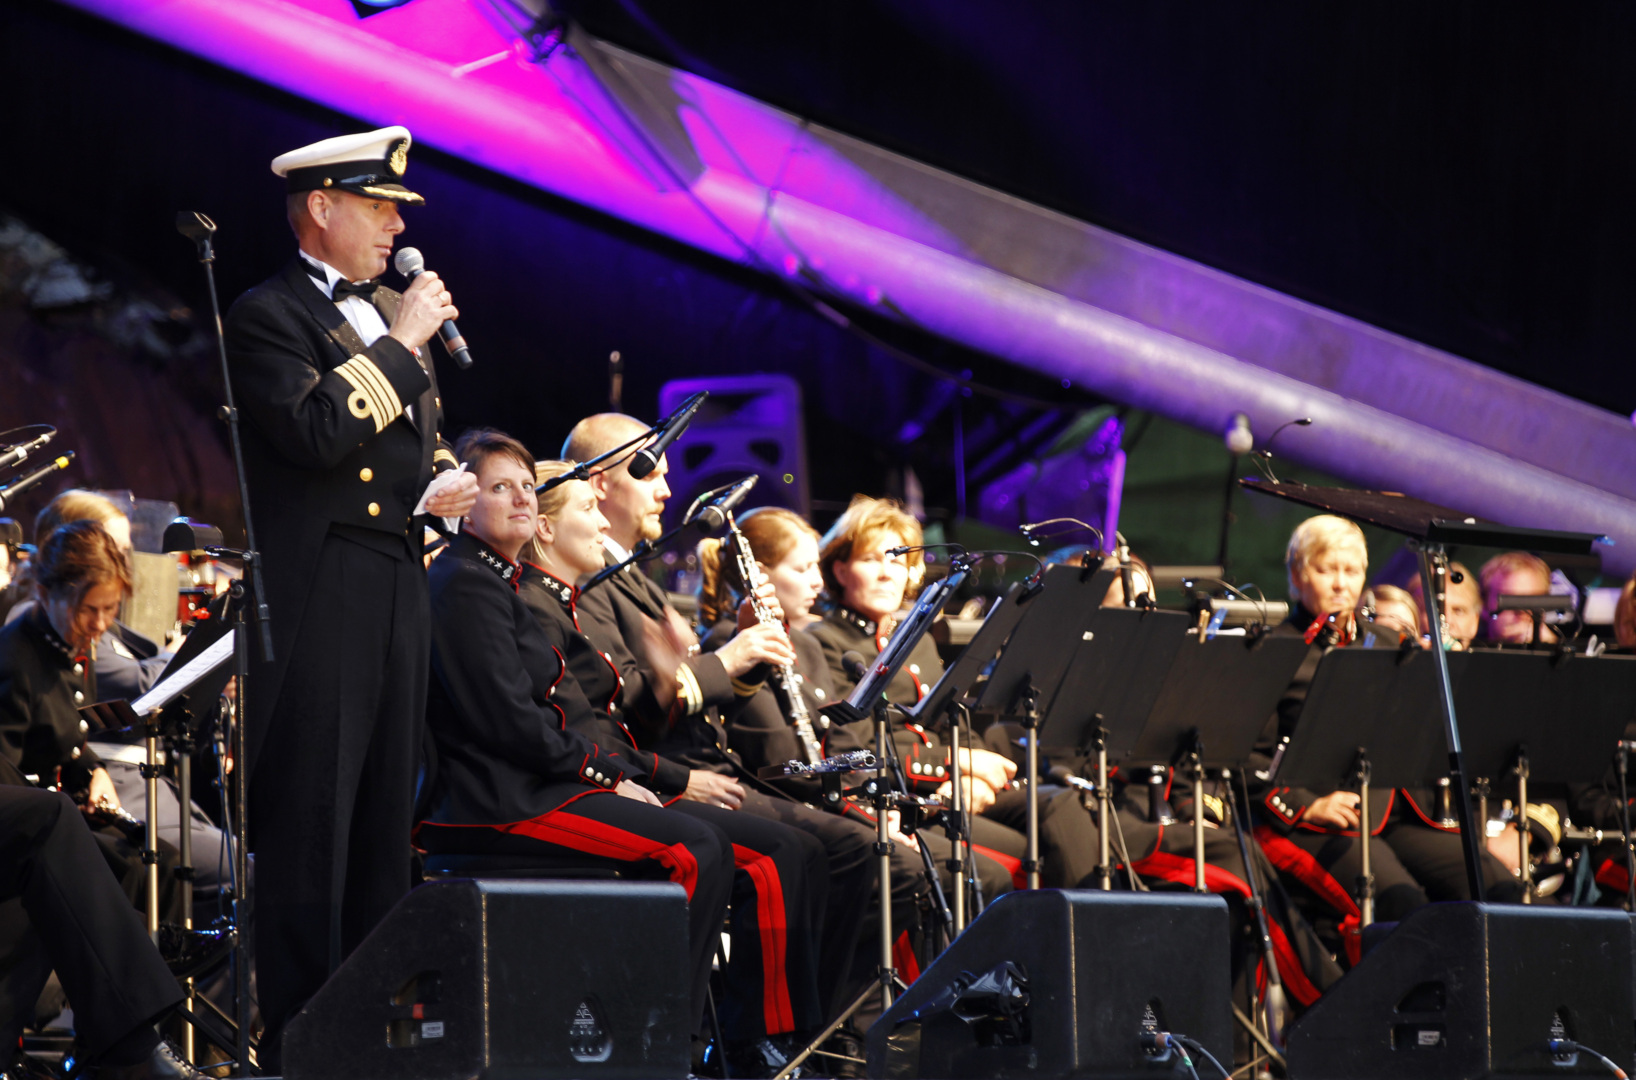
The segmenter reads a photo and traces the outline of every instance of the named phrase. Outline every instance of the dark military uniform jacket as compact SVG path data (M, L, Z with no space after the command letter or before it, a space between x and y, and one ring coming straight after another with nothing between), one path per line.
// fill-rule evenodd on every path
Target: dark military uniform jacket
M0 784L25 784L32 775L40 786L58 786L70 793L87 789L91 772L102 764L86 742L87 726L77 708L97 701L94 667L87 657L74 651L52 628L42 607L35 605L31 610L0 629Z
M541 630L559 653L572 680L590 704L578 720L570 722L570 729L581 733L605 751L640 763L648 775L646 785L670 802L687 790L690 768L638 747L636 740L622 720L621 692L624 683L612 658L595 647L580 629L576 608L578 589L537 566L526 562L522 565L519 595L538 619Z
M811 635L819 641L836 697L849 696L857 685L845 672L843 657L847 651L857 652L867 663L875 659L887 642L875 622L847 608L836 607L810 629ZM914 795L929 796L949 778L947 749L939 736L906 719L893 727L893 741ZM928 634L917 642L908 659L887 687L886 698L902 708L914 705L941 677L943 668L935 643ZM874 747L873 721L865 718L850 725L850 737L863 747Z
M284 271L239 297L225 318L225 338L236 403L243 415L243 447L277 656L271 668L258 664L250 697L252 761L266 731L295 635L310 600L307 585L326 536L333 530L403 558L419 558L419 534L410 543L411 513L434 472L458 466L455 456L437 434L442 411L428 350L425 363L388 335L368 347L296 258ZM373 303L389 327L402 297L399 293L380 287ZM403 411L413 405L413 422Z
M674 703L669 709L663 704L670 688L658 686L653 680L666 677L653 671L639 659L630 643L640 642L649 631L647 620L663 625L669 618L669 603L660 587L632 566L576 598L576 611L586 637L613 661L623 680L622 702L627 726L641 747L688 767L732 776L769 795L782 796L774 788L757 779L732 750L722 716L750 706L762 684L752 679L731 680L718 656L707 653L687 657L672 677L676 680Z
M461 534L432 565L429 576L432 617L431 683L428 690L427 723L435 748L435 761L428 765L427 821L444 825L496 825L536 819L586 794L611 790L623 779L651 779L651 767L631 758L607 752L579 732L591 725L591 705L567 671L561 652L541 629L538 618L518 595L520 567L470 535Z
M1285 834L1295 831L1356 835L1356 831L1341 830L1305 822L1305 813L1325 792L1279 784L1270 774L1281 745L1293 734L1320 661L1334 645L1325 634L1312 639L1307 654L1271 718L1248 763L1246 776L1252 804L1260 821ZM1397 794L1394 790L1370 787L1370 834L1377 835L1383 830L1390 816ZM1285 622L1271 629L1270 633L1281 635L1305 635L1315 617L1297 603Z

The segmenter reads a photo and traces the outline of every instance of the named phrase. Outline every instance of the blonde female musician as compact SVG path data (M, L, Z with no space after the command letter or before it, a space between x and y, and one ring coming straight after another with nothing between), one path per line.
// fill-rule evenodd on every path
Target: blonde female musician
M716 771L666 755L663 748L640 743L641 733L627 723L619 654L597 649L581 630L576 584L604 567L602 533L608 524L589 482L572 479L546 492L540 501L534 537L522 555L520 596L563 659L568 679L589 700L592 710L572 725L605 752L651 765L646 783L672 811L717 827L731 839L734 861L728 998L722 1010L728 1061L735 1075L753 1076L776 1071L783 1057L826 1019L841 982L863 907L869 898L871 834L760 787L750 773L725 760ZM571 462L547 461L535 464L536 483L556 478L573 468ZM733 805L721 804L721 780L732 780Z

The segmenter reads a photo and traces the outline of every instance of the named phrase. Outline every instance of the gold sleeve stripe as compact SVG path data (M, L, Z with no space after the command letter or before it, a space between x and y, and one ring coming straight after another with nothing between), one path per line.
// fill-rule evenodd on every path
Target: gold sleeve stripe
M689 667L685 665L678 668L677 675L680 695L685 703L685 710L687 715L691 715L700 711L703 707L703 695L695 676Z
M383 405L387 406L387 422L391 422L404 412L403 404L387 378L373 362L360 353L349 362L358 364L364 375L376 385Z
M355 416L368 416L374 424L376 433L382 432L385 426L378 407L368 388L350 368L350 361L335 370L355 389L352 398L363 397L363 404L367 406L361 414L349 398L349 407Z
M459 463L457 458L451 450L444 448L439 448L434 453L434 461L445 460L457 467Z
M734 677L731 681L732 688L736 697L747 698L755 695L764 684L760 681L750 682Z
M378 382L369 375L367 359L360 355L351 358L338 369L353 385L367 395L371 404L371 410L380 425L379 430L394 420L396 415L388 408L388 400L381 394Z

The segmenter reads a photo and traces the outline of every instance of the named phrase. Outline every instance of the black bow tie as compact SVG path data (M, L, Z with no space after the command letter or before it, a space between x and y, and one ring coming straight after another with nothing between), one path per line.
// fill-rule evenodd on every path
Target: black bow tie
M371 280L355 283L344 280L337 281L330 298L338 304L350 296L357 296L370 303L379 285L378 280ZM321 286L327 282L327 277L323 269L301 260L307 271Z

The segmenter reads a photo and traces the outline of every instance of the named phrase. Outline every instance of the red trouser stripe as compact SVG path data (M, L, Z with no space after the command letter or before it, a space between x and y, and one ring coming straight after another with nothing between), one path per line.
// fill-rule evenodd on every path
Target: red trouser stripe
M1309 979L1300 960L1279 922L1269 915L1267 921L1275 958L1282 983L1287 992L1302 1006L1312 1005L1323 993Z
M1294 877L1320 896L1342 915L1356 916L1360 914L1354 899L1313 856L1289 839L1266 826L1256 828L1256 837L1271 862L1280 870Z
M504 833L523 835L542 842L621 861L653 859L668 869L671 880L683 886L690 902L693 896L698 877L698 864L693 854L682 844L669 845L604 823L558 809L535 819L490 827Z
M1287 990L1303 1005L1311 1004L1321 993L1311 982L1280 924L1269 915L1268 925L1281 978ZM1196 878L1194 859L1166 852L1156 852L1146 858L1133 862L1133 868L1140 874L1191 887ZM1207 863L1205 869L1205 884L1210 893L1235 894L1248 899L1251 894L1248 883L1229 871Z
M1009 873L1015 888L1020 890L1027 888L1027 878L1022 868L1022 858L1009 855L974 843L972 849L974 853L984 855L998 863Z
M748 874L756 892L756 914L761 943L765 1027L769 1035L794 1031L793 1008L789 994L786 967L787 921L780 877L771 857L734 843L733 849L736 866Z
M1268 858L1278 869L1293 876L1326 901L1343 917L1338 927L1349 962L1355 965L1361 958L1361 914L1354 899L1326 869L1310 854L1286 837L1263 825L1256 828L1256 836Z
M1196 879L1195 863L1192 858L1164 852L1156 852L1132 863L1133 869L1140 874L1183 885L1192 886ZM1251 894L1247 884L1229 871L1207 863L1205 867L1205 887L1212 893L1233 893L1247 898Z
M894 965L905 983L911 984L919 978L920 972L916 955L908 931L904 930L898 935L893 946Z

